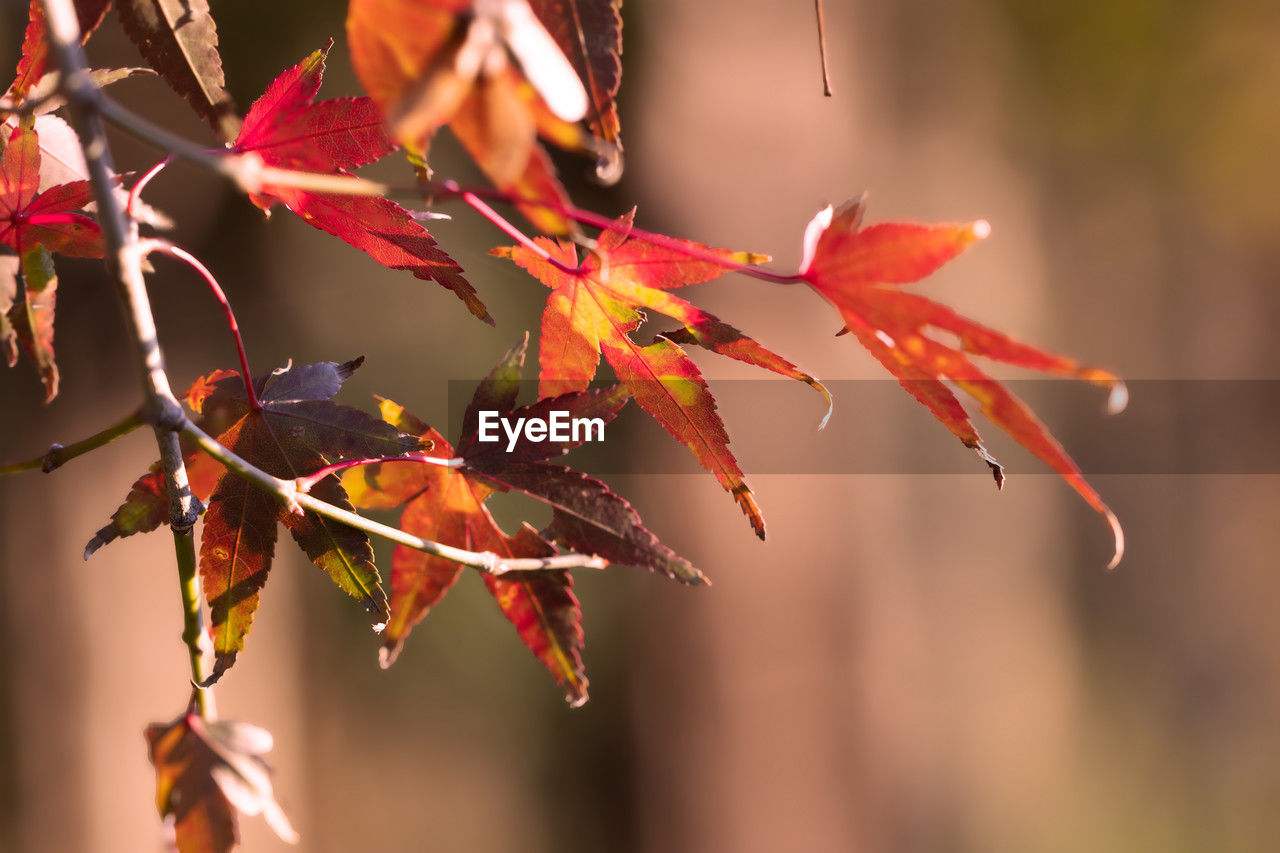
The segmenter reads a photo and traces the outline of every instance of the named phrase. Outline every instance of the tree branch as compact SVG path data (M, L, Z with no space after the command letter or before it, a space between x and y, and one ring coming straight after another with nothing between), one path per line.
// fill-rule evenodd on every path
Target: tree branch
M571 553L542 558L503 558L491 552L473 552L417 537L398 529L374 521L316 498L298 488L298 481L277 478L263 471L225 447L185 417L180 431L228 469L280 500L291 511L299 514L309 511L342 523L372 535L497 576L511 572L556 570L578 568L604 569L609 563L604 558Z
M46 473L50 473L72 459L103 446L143 425L141 413L134 411L120 421L93 435L67 446L54 443L45 454L39 457L21 462L0 466L0 475L30 470L40 470Z
M69 118L80 140L98 210L98 217L106 247L106 264L115 281L133 348L135 362L142 376L143 401L142 418L153 425L163 467L168 496L170 522L177 536L189 535L197 517L196 504L189 485L176 429L186 418L169 385L143 275L136 223L127 220L115 193L115 176L102 118L102 95L90 77L82 47L76 11L72 0L41 0L47 23L48 46L61 74L60 88L68 103ZM203 680L202 668L196 668L198 626L192 631L190 610L184 607L184 639L190 635L193 681ZM179 546L179 570L183 571L183 549Z
M398 190L390 185L351 175L302 171L266 166L259 155L252 152L245 154L222 150L205 148L189 139L176 134L134 113L99 92L97 99L100 113L118 127L136 138L169 154L204 167L229 179L246 193L259 193L266 186L288 187L331 194L380 197L396 194ZM404 187L401 193L418 193L416 188Z
M815 0L815 6L821 66L821 73L824 93L825 97L831 97L833 93L830 82L830 76L828 67L824 9L823 8L822 0Z
M260 156L253 152L244 154L206 149L140 117L105 96L99 96L103 115L130 134L171 154L205 167L229 179L245 193L258 194L268 187L284 187L334 195L381 197L413 197L421 199L424 191L461 199L503 230L549 262L567 272L573 271L548 255L482 202L487 198L509 204L527 204L546 208L583 224L604 230L614 226L613 219L558 201L524 197L499 190L467 189L449 179L436 184L394 185L370 180L354 175L300 171L264 165ZM633 227L628 234L632 238L684 254L690 258L718 264L726 269L775 284L790 285L804 282L799 274L777 273L744 260L738 260L688 245L683 241Z
M216 709L211 688L199 686L209 677L205 664L205 646L208 642L201 607L200 581L198 576L194 537L192 531L180 532L175 529L173 534L184 616L184 627L182 638L188 650L193 692L192 700L198 714L206 719L216 719Z

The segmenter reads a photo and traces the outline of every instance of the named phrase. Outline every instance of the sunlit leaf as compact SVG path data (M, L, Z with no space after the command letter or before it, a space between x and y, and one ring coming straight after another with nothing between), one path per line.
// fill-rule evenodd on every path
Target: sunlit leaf
M314 52L297 65L283 72L252 106L232 149L240 154L257 154L265 165L340 175L389 154L394 148L384 129L380 112L370 98L343 98L315 103L324 69L327 48ZM268 184L252 200L265 211L278 201L314 227L336 236L389 268L409 271L419 279L432 281L454 292L476 317L493 324L491 316L456 262L441 249L425 227L406 210L388 199L316 192Z
M218 35L207 0L116 0L115 7L124 31L138 48L144 58L195 111L208 122L224 141L235 138L241 126L234 105L226 90L221 58L218 51Z
M759 536L764 538L764 520L730 447L728 436L702 374L673 339L660 337L645 345L632 339L650 309L683 323L694 341L764 368L799 379L827 394L813 378L713 316L667 291L690 284L708 281L741 264L766 260L761 256L715 249L688 241L671 241L668 246L631 236L633 214L627 214L602 233L593 251L580 261L573 244L538 238L538 244L557 265L524 246L495 249L492 253L510 258L551 288L541 324L539 395L544 397L585 389L596 373L602 354L639 405L673 436L687 446L697 459L733 496Z
M447 125L497 187L513 196L537 201L520 208L545 233L569 234L575 227L560 211L568 199L538 142L539 137L565 149L588 152L617 161L617 145L597 142L577 122L591 116L593 101L563 46L524 0L496 0L474 4L465 0L353 0L349 7L347 26L353 64L364 87L387 116L393 138L423 159L437 130Z
M202 584L210 608L215 664L211 682L232 665L248 634L271 568L279 524L283 524L304 553L368 613L371 624L380 629L390 614L365 533L313 513L294 515L273 497L193 448L184 446L193 495L207 504L199 555ZM361 360L342 364L328 362L280 369L253 381L261 409L251 406L239 374L225 370L197 381L185 395L203 428L215 433L218 441L266 473L292 480L344 459L396 457L421 448L417 437L400 432L380 418L330 400ZM168 521L164 484L158 463L138 481L112 519L91 541L85 555L118 537L150 530ZM311 486L311 495L341 508L352 508L336 477L330 476Z
M986 222L934 225L888 223L862 227L862 202L853 200L835 211L828 207L816 216L806 231L801 277L839 310L846 327L904 386L968 447L972 448L992 469L998 484L1004 482L1001 468L989 454L971 420L944 380L949 380L978 402L985 416L1055 470L1111 525L1115 539L1114 566L1124 553L1123 534L1118 521L1061 446L1023 403L974 364L969 355L979 355L1012 365L1082 379L1112 389L1112 409L1123 408L1124 387L1114 375L1021 343L960 315L949 308L898 287L929 275L990 231Z
M275 833L286 842L297 843L298 836L274 796L269 769L263 757L272 747L272 737L266 730L244 723L223 721L211 722L190 711L167 724L153 724L144 731L157 778L156 802L159 812L172 827L178 853L227 853L238 843L237 812L253 816L261 814Z
M488 551L503 557L544 557L555 553L555 549L527 526L511 537L504 533L483 504L495 488L464 470L417 462L390 462L347 472L342 481L357 506L373 508L406 503L400 522L402 529L420 537L469 550ZM580 609L567 571L485 578L486 586L525 643L566 691L566 699L575 706L587 700L587 684L581 657L583 642ZM382 666L388 666L397 658L408 634L440 600L461 574L460 564L400 546L393 557L391 617L383 633ZM432 455L448 459L454 451L443 437L392 401L383 400L383 417L401 430L417 430L423 442L433 443ZM482 383L480 394L503 395L494 387L502 381L495 377L494 383Z

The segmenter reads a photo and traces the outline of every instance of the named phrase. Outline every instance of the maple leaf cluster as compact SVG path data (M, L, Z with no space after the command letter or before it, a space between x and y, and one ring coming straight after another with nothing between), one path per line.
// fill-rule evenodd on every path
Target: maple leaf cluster
M394 461L347 472L342 480L357 507L382 508L406 504L400 523L405 531L449 545L492 552L503 557L542 557L555 553L554 544L619 563L645 568L692 585L705 582L705 576L646 530L632 507L600 481L549 460L573 449L582 441L530 441L524 436L508 451L477 440L479 412L489 411L510 419L543 417L552 410L611 422L629 399L628 389L617 385L543 397L529 406L516 406L526 344L522 342L480 383L464 415L462 433L456 451L438 432L391 400L381 400L382 417L400 429L420 436L442 460L456 453L462 465L455 468ZM572 706L586 701L587 680L583 671L581 614L567 570L519 577L485 575L486 586L522 639L563 687ZM383 634L382 665L394 662L408 633L455 583L463 569L456 563L400 546L393 557L392 618ZM483 504L496 492L516 492L553 509L552 521L541 533L526 524L512 537L502 531Z
M60 379L54 355L54 322L57 282L52 253L81 257L102 257L103 247L99 225L82 211L93 198L87 181L79 180L41 188L41 149L36 128L18 125L8 132L0 162L0 243L12 250L11 256L0 256L0 344L11 367L17 362L19 346L39 371L45 390L46 403L56 396Z
M837 309L841 334L850 334L990 470L1000 485L1005 477L954 390L970 396L988 419L1060 474L1113 528L1117 562L1124 542L1116 517L1034 413L974 361L977 357L1111 387L1113 408L1123 406L1123 387L1113 375L1017 341L908 289L989 234L986 222L864 225L861 200L819 212L803 232L804 259L795 274L767 270L768 257L643 231L633 211L612 219L577 209L560 182L543 143L595 157L602 181L620 173L622 148L616 99L621 79L621 0L349 0L345 37L365 95L318 101L329 45L281 73L241 118L228 94L208 0L75 0L83 40L90 37L111 7L150 68L187 101L226 145L216 153L234 163L251 202L268 214L279 205L383 265L445 287L479 320L496 324L477 290L423 223L430 217L370 192L357 170L402 150L427 202L461 198L518 242L490 253L515 263L548 288L537 341L538 398L522 405L517 398L529 337L511 349L476 389L455 444L397 403L380 398L378 417L332 399L363 359L286 367L259 375L221 370L198 379L185 396L189 421L249 465L340 510L401 508L400 529L411 537L504 560L578 554L599 564L636 566L693 586L707 578L648 531L633 507L601 481L554 461L580 442L518 440L506 448L478 440L480 411L532 419L558 412L611 422L632 399L729 491L759 538L765 538L765 518L735 454L711 388L685 348L696 346L809 385L822 396L830 420L832 396L812 374L674 291L734 272L806 287ZM389 667L416 626L462 576L461 564L405 545L396 546L386 593L366 532L263 491L183 437L190 490L204 507L198 564L215 664L205 686L225 675L243 649L271 571L281 525L312 563L365 611L381 638L380 662ZM38 370L49 400L59 388L53 341L57 281L53 256L101 257L105 249L77 141L60 118L42 5L33 0L0 138L0 343L11 366L22 352ZM294 834L274 800L262 760L270 739L252 727L211 722L192 710L146 733L158 779L157 805L172 823L180 850L227 850L235 843L235 812L263 813L283 838ZM574 705L587 701L582 611L568 569L481 575L500 612ZM117 538L155 529L170 521L165 471L158 461L135 482L122 504L86 547L86 556ZM434 181L429 161L435 136L447 127L492 183L492 189L473 191ZM553 511L549 525L504 531L485 505L492 494L513 492ZM513 205L538 233L528 237L480 199ZM127 197L134 220L163 222L138 196L155 169ZM136 68L92 72L99 88L138 72ZM642 337L651 314L668 318L675 328Z

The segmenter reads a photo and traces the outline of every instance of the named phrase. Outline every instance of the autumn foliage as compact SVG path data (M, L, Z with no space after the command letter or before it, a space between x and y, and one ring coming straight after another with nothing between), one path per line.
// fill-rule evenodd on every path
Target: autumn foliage
M613 218L578 209L556 176L544 144L593 157L603 181L622 169L621 125L615 98L622 78L619 0L349 0L346 39L365 96L318 100L328 46L283 70L241 118L227 95L215 24L205 0L79 0L73 5L85 40L112 7L149 66L195 109L227 146L168 152L219 165L265 214L283 208L383 265L452 291L474 318L494 324L482 292L428 230L425 218L355 172L392 154L401 157L418 206L461 200L516 241L492 249L548 288L537 340L537 399L518 400L529 335L509 351L476 389L455 442L391 400L379 399L376 413L333 400L361 360L286 366L250 377L245 369L212 371L189 389L180 425L186 483L203 510L198 567L213 661L187 711L146 733L158 779L158 803L183 851L223 851L236 843L235 813L264 814L283 838L294 833L274 800L263 761L270 737L247 724L216 722L194 700L229 671L247 642L282 528L380 633L380 664L389 667L466 568L457 555L469 552L497 608L574 706L588 700L583 619L568 563L637 567L690 585L706 582L703 573L659 541L630 504L601 480L556 461L581 441L520 441L507 448L477 439L480 411L527 419L559 411L609 422L631 401L689 451L738 504L757 536L765 538L765 513L748 484L711 388L686 351L696 346L804 383L821 394L814 427L828 426L832 397L816 378L755 338L676 293L686 286L740 274L788 285L797 300L811 290L836 309L826 333L850 334L1002 482L1004 475L954 391L971 397L988 420L1054 469L1113 527L1117 562L1124 542L1115 516L1036 416L978 364L979 358L1108 386L1118 409L1124 389L1110 373L1040 350L962 316L910 288L989 233L987 222L863 224L862 201L826 208L794 232L805 256L795 273L769 270L767 257L648 232L636 226L634 210ZM59 391L54 339L56 256L102 257L105 247L80 145L51 111L61 106L44 4L32 2L19 65L7 95L0 173L0 343L11 365L24 356L39 373L48 400ZM170 523L173 462L158 462L139 477L85 551ZM395 508L401 533L386 580L375 565L368 533L329 512ZM464 188L430 169L432 142L441 131L454 135L492 184ZM550 524L504 530L485 503L503 491L552 509ZM133 188L128 201L138 252L187 257L162 239L135 233L146 209L141 197L147 178L114 176ZM490 202L518 209L535 231L527 235L496 212ZM661 334L641 334L642 323L658 314L669 322ZM132 70L94 72L98 90ZM70 174L47 167L51 150L59 164L75 163ZM456 303L442 298L435 309L456 312Z

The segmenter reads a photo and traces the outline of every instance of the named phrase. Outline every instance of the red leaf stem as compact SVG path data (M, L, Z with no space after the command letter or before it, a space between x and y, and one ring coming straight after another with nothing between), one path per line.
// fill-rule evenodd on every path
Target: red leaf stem
M254 390L243 341L234 312L223 290L211 272L194 256L179 247L164 241L153 240L146 243L147 253L158 252L186 263L202 277L223 309L229 329L233 337L241 367L240 371L250 408L256 412L262 411L262 404L258 399Z

